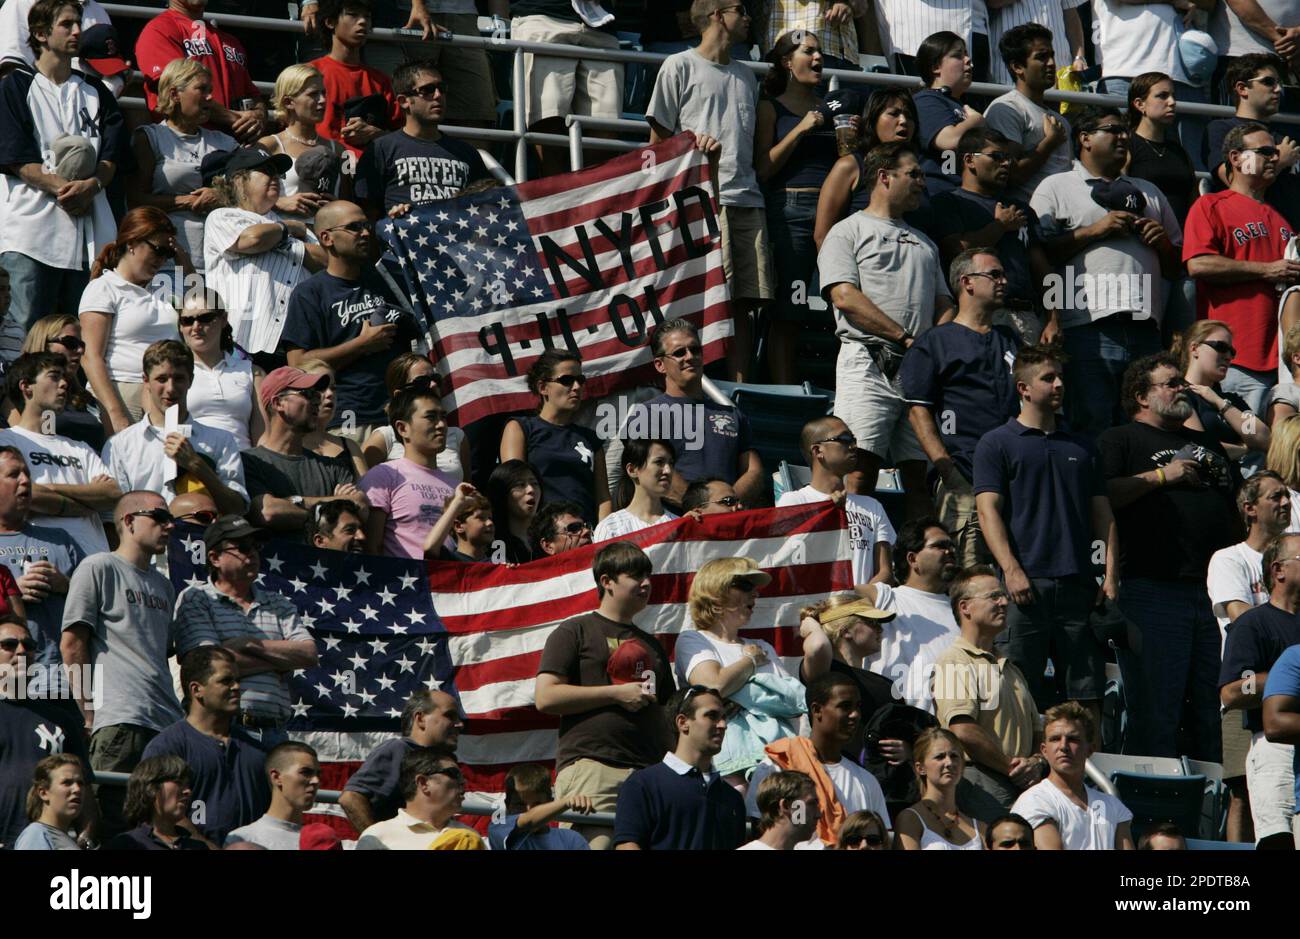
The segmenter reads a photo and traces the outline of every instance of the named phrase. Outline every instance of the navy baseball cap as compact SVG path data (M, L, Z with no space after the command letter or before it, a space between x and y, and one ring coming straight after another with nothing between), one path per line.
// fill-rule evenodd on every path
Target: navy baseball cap
M200 167L204 183L208 185L217 175L229 177L241 171L269 167L276 175L283 176L293 167L293 159L286 154L272 154L261 146L247 146L231 151L215 151L208 154L203 158Z

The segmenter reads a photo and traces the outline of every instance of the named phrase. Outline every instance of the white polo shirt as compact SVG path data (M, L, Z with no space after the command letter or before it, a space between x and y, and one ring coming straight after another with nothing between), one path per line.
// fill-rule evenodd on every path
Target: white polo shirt
M304 276L303 264L307 249L302 241L292 237L273 250L251 255L238 254L230 250L244 230L255 225L281 222L281 217L273 211L263 215L236 208L224 208L213 211L207 216L204 233L204 251L207 285L216 291L225 303L236 343L248 352L275 352L285 323L290 295Z
M61 436L38 434L19 427L0 430L0 445L15 446L23 452L34 484L89 484L96 476L109 475L109 470L94 450L85 444ZM87 555L109 550L109 545L98 513L91 515L79 515L62 517L32 514L31 521L39 525L58 528L68 533Z
M104 470L116 479L123 493L135 490L150 490L163 495L169 503L176 495L175 478L167 479L173 462L164 453L164 442L166 434L162 428L152 425L147 414L139 421L108 439L103 451ZM225 431L191 420L190 446L212 465L217 475L226 486L240 494L247 507L248 497L240 452L233 436Z
M440 828L415 818L403 809L399 809L394 818L375 823L362 832L356 846L356 850L428 850L435 841L448 832L459 830L474 832L471 827L451 819L446 826ZM488 848L485 841L483 847Z
M112 270L106 270L97 278L91 280L83 292L77 313L95 312L109 315L111 319L105 356L110 378L116 382L142 383L144 379L142 363L144 353L153 342L177 338L178 332L178 315L169 298L149 286L139 286L128 281Z

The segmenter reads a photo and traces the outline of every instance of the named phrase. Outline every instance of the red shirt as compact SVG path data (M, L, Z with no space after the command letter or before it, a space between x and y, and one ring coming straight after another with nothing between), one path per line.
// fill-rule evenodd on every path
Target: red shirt
M1235 261L1270 262L1282 259L1287 243L1293 235L1286 220L1271 206L1229 189L1200 197L1191 207L1184 228L1183 261L1212 253ZM1197 318L1223 320L1231 329L1237 354L1233 364L1250 370L1270 372L1277 368L1277 309L1279 294L1273 283L1260 279L1232 283L1213 283L1197 280Z
M14 611L9 601L11 597L21 596L21 592L12 573L6 565L0 563L0 616L7 616Z
M324 118L317 126L318 133L345 146L358 159L363 151L342 141L341 128L346 122L343 105L351 98L382 94L389 104L389 127L380 129L387 130L401 125L402 116L390 79L386 74L370 66L345 64L326 56L308 63L323 74L326 94L326 109Z
M247 70L247 57L243 46L237 39L200 20L192 20L188 15L169 9L148 22L141 33L135 48L137 66L144 75L146 101L151 110L156 106L158 81L165 66L177 58L192 58L198 60L212 72L214 100L235 111L241 98L249 97L258 98L260 94Z

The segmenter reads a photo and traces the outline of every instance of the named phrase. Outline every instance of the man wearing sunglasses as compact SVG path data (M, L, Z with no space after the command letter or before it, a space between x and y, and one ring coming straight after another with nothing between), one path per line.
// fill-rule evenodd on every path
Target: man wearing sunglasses
M733 487L722 479L714 477L706 477L692 482L688 487L682 499L681 505L683 514L698 510L699 515L727 514L743 510L745 505Z
M1293 227L1287 216L1270 204L1267 196L1283 172L1281 153L1268 129L1260 123L1242 122L1233 127L1222 137L1228 188L1199 198L1188 213L1183 255L1189 273L1197 282L1198 317L1223 321L1231 330L1235 354L1220 389L1240 396L1254 415L1262 414L1277 378L1278 350L1277 308L1279 291L1300 282L1300 262L1285 258Z
M473 829L452 817L461 810L466 784L464 776L454 758L427 749L412 749L402 760L400 770L400 793L405 803L393 818L375 823L363 830L356 846L356 850L422 850L455 844L465 848L486 849L486 845Z
M86 554L64 530L31 524L32 486L30 473L21 451L14 447L0 446L0 561L10 572L22 594L23 615L37 645L29 659L45 666L58 666L61 662L59 652L65 599L70 576Z
M410 61L401 66L393 73L393 88L405 119L403 127L379 138L367 147L357 165L355 191L371 219L377 220L385 215L400 216L414 207L456 197L473 181L492 178L477 150L466 142L443 135L439 129L446 116L446 87L440 71L429 61Z
M25 808L26 796L31 786L33 769L40 760L55 753L69 753L80 757L85 766L89 766L86 741L78 714L66 700L52 700L19 694L23 675L34 661L38 650L37 641L22 623L9 619L0 619L0 850L10 846L28 821ZM93 773L87 781L93 783Z
M1178 362L1165 353L1141 358L1126 371L1123 388L1124 405L1132 420L1103 434L1098 442L1119 534L1122 588L1118 604L1125 617L1141 626L1140 675L1127 679L1130 686L1140 682L1144 707L1128 724L1131 751L1160 756L1186 755L1199 760L1221 762L1221 728L1218 689L1221 636L1205 582L1213 553L1238 542L1239 520L1234 496L1241 484L1239 472L1213 435L1184 426L1193 409L1185 397L1187 384ZM1189 745L1180 749L1180 725Z
M361 206L341 200L324 205L315 216L315 230L328 258L326 268L298 284L290 298L285 326L279 342L290 366L298 367L309 358L323 361L334 370L336 402L331 429L362 444L375 429L386 424L384 409L388 399L385 381L386 368L396 355L409 351L418 335L415 320L405 312L409 307L377 272L371 261L375 240L372 227Z
M591 544L593 532L592 526L582 517L582 508L574 502L558 501L544 504L529 525L529 541L545 555L550 556Z
M1117 389L1127 363L1163 348L1160 330L1164 307L1162 279L1173 279L1180 271L1181 228L1166 199L1153 183L1124 174L1130 131L1121 114L1113 109L1088 106L1070 113L1079 157L1071 171L1047 177L1036 189L1030 202L1042 225L1046 254L1058 268L1045 284L1045 306L1058 308L1067 356L1065 381L1074 391L1065 402L1066 414L1072 429L1094 437L1123 420Z
M1300 227L1300 177L1295 174L1300 161L1300 146L1292 139L1293 125L1282 125L1275 131L1269 125L1282 106L1282 63L1274 54L1250 53L1236 58L1223 75L1227 103L1235 106L1235 115L1229 118L1218 118L1208 123L1205 136L1205 164L1211 172L1212 189L1217 192L1230 187L1230 166L1224 144L1227 134L1234 128L1247 123L1263 124L1270 132L1269 144L1279 148L1275 179L1269 181L1263 199L1289 221L1291 231Z

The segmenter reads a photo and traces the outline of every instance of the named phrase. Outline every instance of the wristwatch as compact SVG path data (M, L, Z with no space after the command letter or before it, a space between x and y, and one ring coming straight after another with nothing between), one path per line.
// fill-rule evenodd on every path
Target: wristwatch
M305 498L301 495L292 495L288 498L290 502L297 507L301 508L305 507Z

